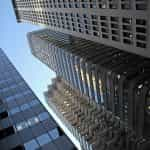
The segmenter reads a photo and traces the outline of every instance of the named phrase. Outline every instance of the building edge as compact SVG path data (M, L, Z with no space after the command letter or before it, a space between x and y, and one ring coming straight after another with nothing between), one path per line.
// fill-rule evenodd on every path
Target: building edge
M11 0L11 1L15 15L16 19L18 23L21 23L21 21L18 13L16 4L15 0Z

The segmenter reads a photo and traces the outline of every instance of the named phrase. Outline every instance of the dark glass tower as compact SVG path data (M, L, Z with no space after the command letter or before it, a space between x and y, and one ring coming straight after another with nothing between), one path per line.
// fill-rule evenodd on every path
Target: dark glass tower
M149 14L150 0L43 0L39 1L35 0L30 1L24 0L12 0L14 9L16 16L18 22L26 22L38 25L44 25L52 30L62 32L68 34L97 42L118 48L129 52L138 54L142 55L146 57L150 57L150 51L149 24Z
M33 150L37 149L42 150L75 150L75 148L68 138L61 129L56 123L51 116L43 106L24 80L15 68L1 49L0 50L0 150Z
M150 115L149 90L150 60L142 57L125 52L119 50L112 47L110 47L90 41L78 38L65 34L58 32L54 32L46 29L44 30L36 31L28 34L29 41L33 55L35 56L43 62L49 67L53 70L56 71L57 75L61 77L67 81L73 88L78 90L84 95L88 96L91 100L95 100L98 104L103 105L106 109L110 111L117 116L124 122L127 127L132 129L138 139L143 138L149 140L150 134L149 125Z

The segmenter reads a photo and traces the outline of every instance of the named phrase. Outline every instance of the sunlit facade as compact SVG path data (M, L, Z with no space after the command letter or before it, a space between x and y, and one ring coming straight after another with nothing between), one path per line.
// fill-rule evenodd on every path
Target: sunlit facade
M44 107L24 80L15 68L1 49L0 50L0 150L33 150L37 149L48 150L76 150L72 143L64 133L62 129L58 126L52 117Z
M61 77L69 83L71 87L77 90L84 96L86 96L92 101L94 100L97 104L103 106L108 110L120 118L124 122L127 127L131 128L135 132L137 137L139 138L143 137L148 140L150 135L148 127L149 125L149 94L149 74L150 76L149 68L150 60L136 55L121 51L112 47L109 47L104 45L65 34L58 32L54 32L47 29L36 31L28 34L28 38L33 55L46 64L50 68L56 72L57 76ZM40 44L44 42L44 45Z
M29 33L28 36L29 43L32 51L32 54L42 61L44 63L51 69L56 72L57 76L61 76L62 77L67 81L69 81L72 86L77 89L83 94L88 96L90 99L94 99L97 103L101 103L100 104L104 102L103 97L104 94L102 89L101 76L97 77L98 71L99 70L93 69L96 67L89 61L85 61L84 57L80 57L80 49L83 48L82 52L84 56L84 50L87 50L87 54L90 47L92 50L92 46L97 46L92 42L87 43L85 40L76 39L78 38L73 38L70 36L56 32L52 32L48 30L42 30L38 32ZM75 54L79 52L79 55ZM64 48L61 47L64 46Z
M134 131L129 128L117 117L111 112L106 110L103 106L99 105L94 101L92 101L86 97L82 95L77 91L70 86L66 81L59 77L53 79L52 84L48 86L48 90L45 93L46 100L48 105L55 115L60 121L70 132L75 139L79 144L80 149L85 150L99 150L103 149L110 150L148 150L150 145L149 144L148 139L143 138L138 138Z
M75 90L71 88L69 84L61 78L57 77L58 78L54 79L52 85L49 85L48 90L45 94L46 99L49 106L53 111L55 114L67 128L78 142L82 150L99 150L104 148L107 150L127 150L128 146L132 146L132 144L130 144L131 139L135 141L132 131L126 128L123 125L119 118L115 117L111 112L106 111L106 109L95 102L90 100L86 97L82 96L80 93ZM127 135L129 138L125 138Z

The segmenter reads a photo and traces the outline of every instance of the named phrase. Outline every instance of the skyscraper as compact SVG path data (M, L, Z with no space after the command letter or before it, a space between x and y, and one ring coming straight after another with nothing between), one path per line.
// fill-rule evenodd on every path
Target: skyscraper
M71 88L69 84L61 78L57 77L58 78L54 79L52 85L49 86L47 92L45 92L46 99L49 106L53 111L58 118L60 118L61 122L68 128L73 135L79 142L82 149L87 150L131 150L130 146L131 147L135 146L135 149L132 148L132 150L143 150L143 146L148 146L148 144L142 143L136 139L136 136L134 136L134 132L128 128L123 125L123 122L120 121L120 119L113 115L113 113L106 111L106 109L102 106L96 104L96 102L91 100L86 97L81 95L79 92L72 88Z
M139 54L148 57L150 57L149 45L150 41L148 34L149 34L149 9L150 2L147 0L81 0L40 0L42 1L32 0L28 1L24 0L12 0L14 9L16 16L18 22L27 22L39 25L43 25L55 31L58 31L97 42L123 50L133 53Z
M34 32L28 34L29 41L33 55L39 59L49 67L56 72L58 77L62 77L69 85L72 88L79 91L83 96L87 96L90 101L94 101L108 111L120 119L125 127L131 130L134 134L134 138L130 141L129 145L123 142L124 148L131 150L149 149L150 131L149 127L150 125L150 105L149 98L150 94L149 89L150 61L149 59L130 53L135 53L143 56L150 57L149 46L149 5L149 1L143 0L84 0L80 1L76 0L58 0L28 1L13 0L13 6L18 22L29 22L34 24L43 25L49 28L50 30L47 29ZM52 90L52 96L50 93L51 100L60 111L64 109L67 110L60 98L57 102L57 95L61 95L63 100L64 96L58 89ZM88 147L90 142L85 141L81 139L81 143L87 142ZM54 95L53 96L53 92L58 94ZM67 101L68 106L71 104ZM144 144L144 148L140 146ZM113 148L110 146L108 150ZM120 150L124 149L120 146ZM49 104L53 107L52 103ZM127 135L125 138L129 138Z
M57 76L59 76L66 80L73 88L80 91L84 95L88 96L90 100L95 100L98 104L103 106L117 116L130 128L135 132L137 137L141 137L148 138L150 134L149 133L149 109L149 83L150 67L149 69L150 60L140 56L121 51L120 50L90 41L78 38L58 32L54 32L47 29L43 30L37 31L28 34L29 41L33 55L37 57L49 67L57 73Z
M75 150L75 148L63 131L56 123L49 113L43 106L24 80L1 49L0 50L0 150L33 150L37 149L46 150Z

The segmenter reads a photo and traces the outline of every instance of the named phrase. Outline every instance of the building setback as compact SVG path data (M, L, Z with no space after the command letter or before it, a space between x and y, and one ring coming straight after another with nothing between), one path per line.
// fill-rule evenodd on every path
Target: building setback
M43 25L55 31L59 31L64 33L69 34L89 40L91 40L130 52L138 54L146 57L150 57L150 53L149 48L150 48L149 29L149 10L150 2L147 0L85 0L41 0L43 1L32 0L28 1L24 0L12 0L12 2L16 16L18 22L27 22L38 25Z
M75 148L68 138L43 106L24 80L10 61L0 48L0 149L5 150L33 150L37 149L42 150L75 150Z
M138 140L134 138L134 133L130 130L124 126L122 122L110 112L106 111L106 109L105 108L101 106L96 104L96 102L91 100L86 97L81 95L79 92L74 89L72 89L68 83L62 79L58 77L54 79L52 85L49 86L47 92L45 92L45 96L48 104L50 108L54 111L55 114L72 133L74 137L78 140L83 150L132 150L128 147L132 147L134 146L136 150L142 150L142 147L147 145L142 144L137 146L136 144L136 140Z
M150 60L142 57L125 52L121 51L117 49L100 44L90 41L74 37L63 33L55 32L46 29L44 30L36 31L28 34L29 41L33 55L43 62L50 68L56 72L57 76L61 77L67 81L73 88L79 91L84 95L88 96L90 100L95 100L99 104L103 106L121 119L127 127L133 130L136 134L137 138L143 138L149 140L150 132L149 127L149 121L150 117L149 115L150 109L149 104L149 90Z

